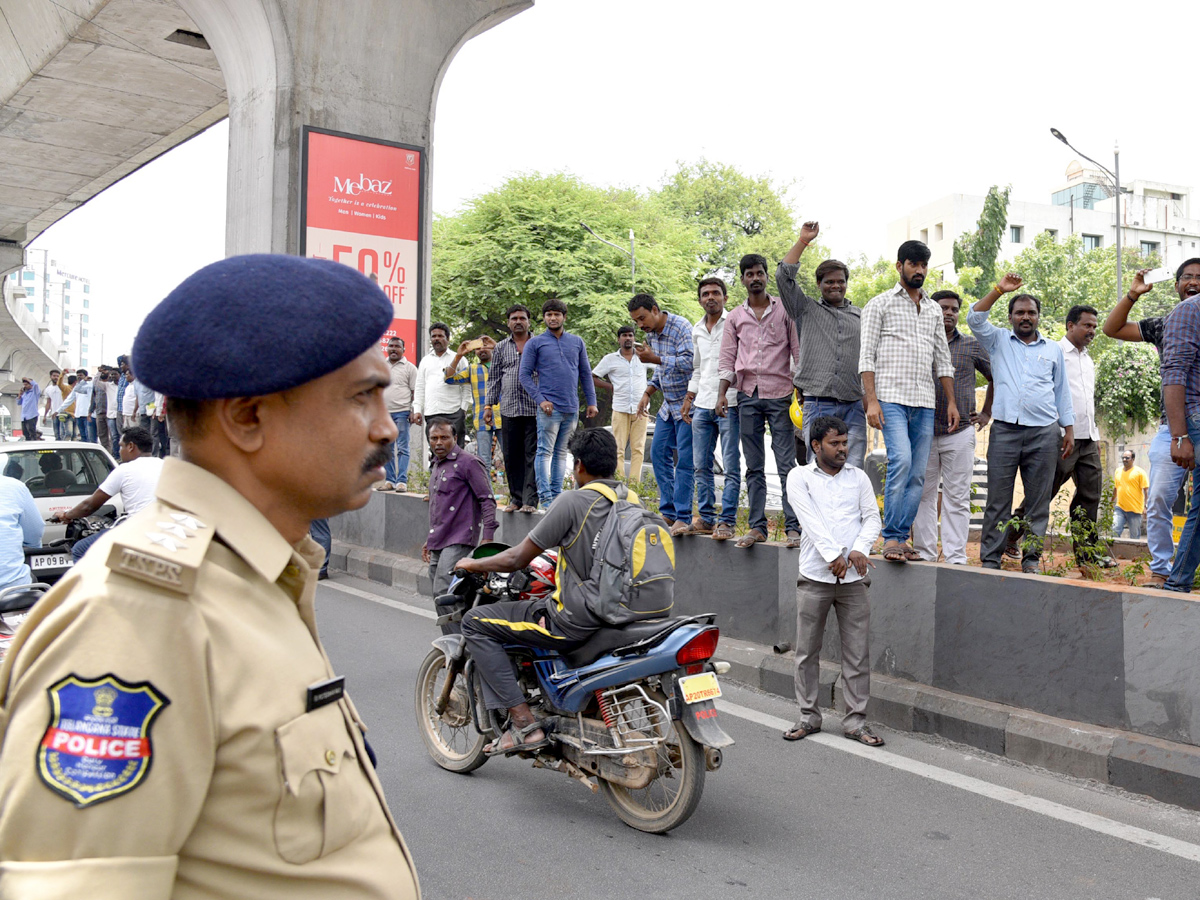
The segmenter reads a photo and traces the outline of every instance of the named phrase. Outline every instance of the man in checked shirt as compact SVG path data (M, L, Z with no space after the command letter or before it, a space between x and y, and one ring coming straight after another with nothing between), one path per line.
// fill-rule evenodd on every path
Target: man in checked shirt
M884 559L899 563L921 559L907 540L919 507L934 429L935 391L931 371L937 376L947 400L947 430L956 431L960 421L954 390L954 369L945 335L941 310L923 289L931 252L921 241L905 241L898 249L896 267L900 277L897 286L870 299L862 314L859 364L868 424L883 431L887 455L887 468L882 529Z

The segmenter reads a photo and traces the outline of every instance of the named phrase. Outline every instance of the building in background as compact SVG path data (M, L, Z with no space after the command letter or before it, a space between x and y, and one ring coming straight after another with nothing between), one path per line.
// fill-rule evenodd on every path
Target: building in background
M25 308L34 315L61 349L62 365L89 368L103 361L103 338L91 328L92 288L90 280L72 272L45 250L29 250L25 267L8 274L9 292L13 299L24 303Z
M1116 244L1115 198L1105 174L1073 162L1066 171L1066 184L1052 193L1049 204L1010 200L998 260L1013 260L1043 232L1049 232L1059 241L1074 233L1080 235L1085 250ZM1200 209L1193 209L1194 188L1137 180L1122 186L1122 240L1125 247L1140 250L1143 255L1158 254L1162 265L1174 270L1183 260L1200 255L1200 218ZM889 224L889 246L897 246L905 240L919 239L931 247L930 267L939 269L949 276L954 276L953 243L964 233L975 229L986 198L981 195L951 194L918 208L905 217Z

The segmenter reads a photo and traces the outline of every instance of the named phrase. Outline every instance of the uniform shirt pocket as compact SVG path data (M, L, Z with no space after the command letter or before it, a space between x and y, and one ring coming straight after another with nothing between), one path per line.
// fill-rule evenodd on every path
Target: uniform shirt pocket
M374 793L359 767L356 751L339 703L335 703L302 715L275 730L281 780L280 796L275 815L274 832L277 851L284 860L297 864L306 863L339 850L359 836L368 825Z

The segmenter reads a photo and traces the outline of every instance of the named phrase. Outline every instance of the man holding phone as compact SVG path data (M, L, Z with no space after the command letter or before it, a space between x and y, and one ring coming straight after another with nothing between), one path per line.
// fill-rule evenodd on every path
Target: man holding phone
M1170 575L1172 557L1175 549L1173 534L1173 506L1187 472L1172 460L1171 434L1164 407L1159 428L1149 448L1150 470L1149 496L1146 507L1146 529L1148 546L1151 556L1149 585L1162 586ZM1137 301L1152 289L1153 283L1171 278L1171 273L1164 269L1153 270L1143 269L1137 273L1129 290L1108 315L1102 329L1107 336L1120 340L1154 344L1162 361L1165 316L1152 316L1130 323L1129 317ZM1181 302L1200 295L1200 258L1191 258L1182 263L1174 274L1176 294Z

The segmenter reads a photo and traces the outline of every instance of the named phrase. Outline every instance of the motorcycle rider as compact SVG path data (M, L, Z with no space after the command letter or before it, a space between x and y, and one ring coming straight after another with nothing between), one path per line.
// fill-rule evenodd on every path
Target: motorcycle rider
M120 453L121 464L108 475L93 494L66 512L51 517L52 522L67 522L92 515L115 495L120 495L125 515L132 515L153 502L163 460L153 455L153 439L150 432L138 425L126 430L121 438ZM101 531L77 541L72 547L73 561L78 562L87 551L105 532Z
M490 755L536 750L549 745L548 737L531 710L517 680L515 667L503 647L516 644L566 652L583 644L596 631L608 626L588 610L577 587L591 570L595 546L613 503L592 490L571 490L556 498L542 519L519 545L485 559L462 559L457 568L475 573L514 572L528 566L543 550L558 548L559 558L555 592L550 598L500 602L474 608L463 617L462 632L482 679L487 708L509 710L510 729L484 749ZM616 442L611 433L599 428L578 430L569 440L568 449L574 458L573 477L580 488L595 481L617 491L619 485L615 479L618 457ZM626 499L638 502L632 491Z

